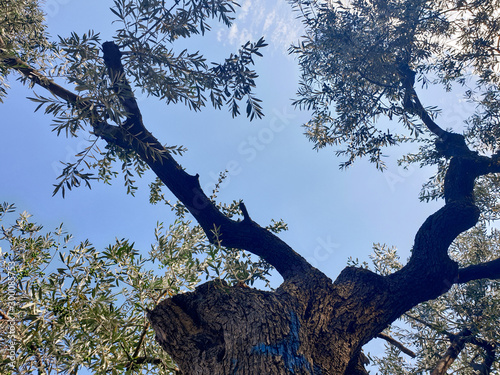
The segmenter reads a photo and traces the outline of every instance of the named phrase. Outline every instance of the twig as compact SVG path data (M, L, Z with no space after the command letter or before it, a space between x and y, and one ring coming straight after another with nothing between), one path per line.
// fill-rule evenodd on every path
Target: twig
M383 333L379 333L376 337L380 338L385 340L391 344L396 347L404 353L408 355L413 358L416 358L416 353L406 347L400 342L388 335Z

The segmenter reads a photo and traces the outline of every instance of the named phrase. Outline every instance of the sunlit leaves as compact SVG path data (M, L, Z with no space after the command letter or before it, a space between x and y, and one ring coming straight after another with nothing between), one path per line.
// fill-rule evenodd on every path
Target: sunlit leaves
M194 225L186 218L187 210L181 203L172 204L165 199L161 191L161 184L158 180L151 185L151 201L155 203L163 201L172 208L178 219L165 230L163 224L159 224L155 234L157 241L152 250L153 259L159 262L167 271L165 279L173 290L192 289L201 281L216 278L224 280L230 284L243 283L252 285L258 281L269 287L269 276L273 267L265 261L243 250L223 247L216 243L211 244L200 226ZM240 208L240 202L234 201L229 204L217 203L217 207L225 215L230 218L241 215ZM267 228L276 233L287 229L286 224L281 221L273 221ZM226 175L222 173L210 199L215 200L218 187ZM218 228L213 228L213 233L217 238Z
M151 308L169 292L163 286L162 278L146 267L149 258L142 257L132 244L125 240L118 240L100 253L87 241L71 247L70 238L58 227L54 233L41 234L42 227L29 221L29 215L23 213L14 225L4 228L1 240L10 248L8 252L2 252L0 294L0 308L2 315L0 335L3 342L14 342L17 351L13 365L18 369L18 373L30 373L43 370L44 374L72 374L84 367L96 374L113 373L120 374L127 370L131 373L171 374L176 367L161 349L155 344L154 335L145 316L146 308ZM7 374L10 367L10 363L0 363L0 372ZM10 318L15 319L14 332L6 329ZM7 290L7 281L14 276L15 288ZM15 304L6 305L9 295L13 296ZM9 210L9 205L4 205L5 210Z
M264 261L256 258L247 252L241 250L225 248L216 244L210 244L201 227L195 226L189 221L182 219L170 225L166 232L161 223L156 231L156 238L157 242L152 251L153 257L166 270L164 281L170 290L176 293L185 290L193 289L202 281L215 278L225 280L231 284L240 283L247 283L251 285L259 280L269 286L268 277L272 267ZM213 233L218 233L216 228Z
M479 103L476 115L470 122L472 132L468 133L471 141L479 139L483 150L494 151L498 145L497 136L488 136L488 128L493 130L499 119L498 101L488 99L485 92L496 95L499 73L498 31L499 27L498 16L499 3L495 0L476 2L401 0L309 1L289 1L300 13L306 29L306 36L290 51L298 56L302 72L302 79L295 105L312 111L312 118L305 126L307 135L317 148L333 145L340 149L338 154L348 159L342 165L348 165L357 158L365 156L381 167L382 150L399 142L426 138L425 130L420 126L418 118L405 107L405 90L403 66L409 66L416 74L417 82L425 88L430 84L441 83L446 90L457 89L453 84L470 85L465 98ZM430 113L436 113L437 109L422 94L422 101ZM402 126L389 125L391 131L386 130L383 120L398 120Z
M397 254L397 249L394 247L388 247L387 245L378 243L373 245L373 253L370 257L374 266L374 269L376 273L386 276L402 268L402 265Z
M14 212L15 208L15 206L14 204L10 204L6 202L3 202L0 206L0 218L1 218L6 214L12 212Z
M33 0L0 0L0 100L5 95L8 88L6 77L9 71L4 65L1 60L5 58L14 57L18 57L29 64L38 68L44 68L52 59L56 50L55 45L48 40L44 23L44 15L40 8L39 1Z
M266 282L271 266L243 251L210 244L201 228L193 225L186 218L187 211L182 204L171 205L177 220L167 227L159 223L155 231L156 241L147 257L128 240L118 238L101 252L87 240L74 244L71 236L65 233L60 225L54 232L42 233L43 228L32 221L29 214L23 212L13 224L3 226L0 238L0 293L0 337L3 342L16 344L15 365L19 373L31 373L42 369L45 374L71 374L84 368L95 374L113 373L150 374L166 375L175 373L176 366L156 342L145 312L154 307L161 299L194 289L200 281L210 278L219 278L234 284L251 284L258 280ZM230 216L239 214L239 201L226 205L220 205L221 209ZM14 210L15 206L5 203L0 206L0 219ZM0 372L8 374L10 362L0 359ZM274 222L271 227L276 232L286 227L282 222ZM7 329L10 319L16 319L13 332ZM15 305L8 304L10 294L14 297ZM160 271L155 271L156 265L160 265ZM8 288L9 283L16 286Z

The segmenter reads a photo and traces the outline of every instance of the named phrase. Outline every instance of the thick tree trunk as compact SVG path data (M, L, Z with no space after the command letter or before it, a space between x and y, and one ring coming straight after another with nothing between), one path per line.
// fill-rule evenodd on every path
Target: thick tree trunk
M154 310L149 312L149 318L155 330L158 342L170 354L184 374L341 374L345 373L353 357L351 374L360 374L357 361L365 333L356 327L356 322L368 320L377 314L368 308L362 310L353 307L357 304L345 304L346 296L325 277L319 278L314 273L307 279L287 280L274 292L266 292L239 286L229 286L218 281L203 284L193 292L175 296L160 303Z

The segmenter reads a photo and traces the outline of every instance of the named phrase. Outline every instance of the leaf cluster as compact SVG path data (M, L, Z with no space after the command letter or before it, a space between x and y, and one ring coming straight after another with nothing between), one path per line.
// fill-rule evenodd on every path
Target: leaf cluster
M2 317L0 335L3 342L14 346L16 353L15 359L2 358L1 372L14 374L38 372L48 374L77 374L83 367L97 374L145 373L170 374L175 372L176 367L163 351L155 345L153 333L145 316L147 308L152 308L168 291L163 286L163 279L147 267L148 259L141 256L133 244L125 240L118 240L100 253L88 240L71 247L71 236L64 233L61 226L53 233L41 234L42 227L30 222L29 215L23 213L14 225L3 229L2 240L8 243L10 250L2 253L0 296Z
M164 233L163 224L159 224L155 232L156 242L152 249L153 258L158 261L162 267L167 269L169 283L180 277L184 280L182 284L192 290L202 279L202 275L205 280L218 279L226 281L229 285L240 284L247 284L252 285L257 282L262 284L269 289L270 285L269 275L274 268L267 262L241 249L223 247L219 243L211 244L200 225L195 225L186 217L188 212L184 205L178 202L173 204L166 200L161 190L163 184L158 179L150 185L151 191L150 201L155 204L162 201L171 207L177 218ZM230 218L241 215L240 202L234 201L229 204L217 203L215 201L219 187L225 177L225 173L221 173L211 198L223 214ZM287 225L281 221L273 221L266 229L276 233L287 230ZM213 228L214 236L218 238L218 228Z
M495 132L487 132L499 122L498 101L492 100L498 94L498 1L455 1L395 0L311 1L291 0L291 4L299 11L307 32L301 42L289 50L298 57L302 73L301 82L295 106L312 110L312 119L305 124L306 134L317 148L333 145L340 147L336 154L347 157L341 166L348 166L357 158L366 156L379 167L383 168L383 150L390 146L414 140L428 140L429 134L408 104L410 91L418 81L424 89L431 84L441 84L445 90L457 89L453 84L473 86L464 91L465 99L478 104L476 114L466 124L470 130L467 134L470 143L478 142L490 152L498 147ZM398 121L402 126L386 129L382 118ZM438 114L438 107L428 107L427 112L434 116Z
M251 91L255 86L256 73L247 66L254 64L253 55L262 56L258 50L266 45L262 39L256 43L246 43L237 54L233 54L222 63L213 63L211 67L199 52L188 52L187 48L178 52L173 43L180 38L187 38L211 30L207 19L216 18L227 26L231 25L236 4L234 1L215 0L211 1L176 1L171 7L167 7L163 1L144 1L116 0L112 10L122 27L117 30L116 43L122 47L124 65L134 84L148 95L154 96L167 103L185 103L192 110L198 111L207 103L207 98L216 109L228 104L233 116L239 114L239 101L246 98L247 114L252 120L255 116L260 118L263 114L258 99L253 96Z
M49 42L44 21L44 15L37 0L0 0L0 103L7 90L8 86L6 79L9 71L4 65L1 60L12 57L19 57L20 59L33 66L42 68L48 65L57 52L54 43Z

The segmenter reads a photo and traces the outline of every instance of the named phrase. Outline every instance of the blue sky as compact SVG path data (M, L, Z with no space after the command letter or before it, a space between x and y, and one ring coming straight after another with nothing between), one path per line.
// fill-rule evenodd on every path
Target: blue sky
M210 61L221 61L248 39L256 41L263 35L270 45L264 50L264 57L257 61L257 96L262 99L266 117L250 123L244 116L233 120L227 110L217 111L208 108L200 113L193 113L182 105L165 105L142 95L138 97L146 125L160 141L172 145L183 145L189 150L179 161L190 174L199 174L202 186L211 187L220 171L231 170L219 196L221 201L244 200L252 218L262 225L267 225L271 219L284 219L290 230L280 236L314 265L334 279L345 266L349 256L367 261L373 244L379 242L397 246L403 258L407 257L417 230L426 217L437 209L442 203L425 204L418 201L418 193L422 184L431 175L431 171L414 168L406 170L397 167L396 157L401 151L393 148L387 151L388 170L382 174L366 161L360 161L345 172L338 169L339 161L331 148L316 152L305 138L301 124L307 120L308 113L295 110L290 103L296 92L299 72L296 61L286 53L289 44L300 37L300 26L286 1L243 0L235 24L230 30L214 23L212 33L188 42L179 41L180 48L185 45L206 54ZM33 113L36 105L25 99L32 92L11 79L12 89L0 110L1 123L0 172L2 177L0 200L15 203L20 211L26 210L33 214L36 221L50 230L62 222L78 241L88 237L98 248L114 242L114 238L128 238L146 252L153 241L156 222L161 221L167 225L173 221L173 214L165 206L153 206L148 203L148 190L143 188L133 197L127 195L120 176L111 187L94 182L92 191L82 187L68 193L64 200L60 195L52 197L53 184L60 171L59 160L70 161L86 144L80 139L67 139L51 133L51 118L41 113ZM50 34L66 36L70 31L85 32L90 29L103 34L105 39L112 35L111 1L47 0L46 6ZM453 94L445 96L435 92L425 97L424 104L443 106L443 116L437 120L445 126L457 126L468 110ZM144 186L154 178L150 173L145 177ZM398 127L397 123L386 122L388 128Z

